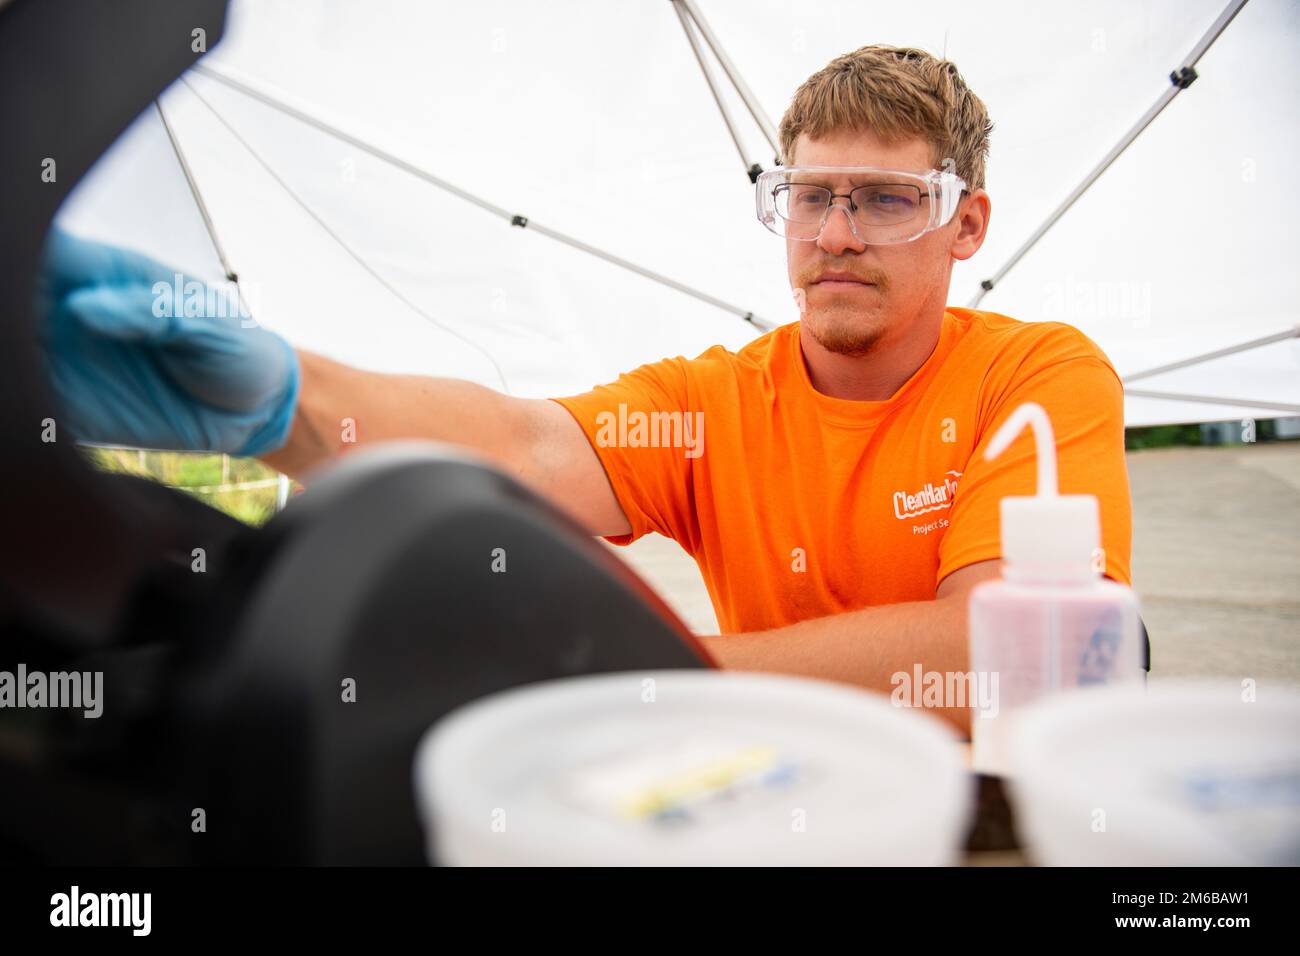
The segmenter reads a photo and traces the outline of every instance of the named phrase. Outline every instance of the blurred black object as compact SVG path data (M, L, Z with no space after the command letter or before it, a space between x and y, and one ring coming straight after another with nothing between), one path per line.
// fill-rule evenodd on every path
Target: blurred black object
M1006 781L1000 776L980 773L976 775L976 804L971 827L966 840L965 848L968 853L993 852L1007 852L1021 849L1021 844L1015 829L1013 806L1008 796Z
M222 35L225 0L12 1L0 4L0 179L6 191L0 233L0 420L0 511L5 541L0 557L0 670L103 672L103 715L91 720L80 710L0 707L0 863L421 863L427 858L413 803L412 756L419 735L448 709L493 691L554 677L612 670L708 666L689 633L625 566L551 507L492 469L423 446L355 454L263 529L253 530L178 492L141 480L97 473L65 434L43 442L46 420L60 417L43 370L32 306L40 250L56 209L79 179L143 109L196 59L192 31L204 29L209 50ZM57 162L55 181L41 179L46 159Z

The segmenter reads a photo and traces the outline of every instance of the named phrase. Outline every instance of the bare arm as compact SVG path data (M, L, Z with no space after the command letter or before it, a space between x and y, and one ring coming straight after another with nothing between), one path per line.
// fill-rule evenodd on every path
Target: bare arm
M281 449L262 457L267 464L296 478L318 465L358 445L397 439L424 439L446 442L471 449L557 505L595 535L625 534L631 529L599 460L579 425L563 407L553 401L514 398L473 383L455 379L366 372L300 349L301 381L298 405L288 441ZM356 444L345 440L347 419Z
M969 591L976 583L999 575L1000 560L994 559L967 566L943 578L934 600L886 605L811 620L767 631L708 638L704 643L725 669L780 672L849 683L888 694L894 690L893 675L903 673L910 676L918 662L924 671L963 673L969 668L967 609ZM964 738L970 735L971 708L946 706L931 712L949 722Z

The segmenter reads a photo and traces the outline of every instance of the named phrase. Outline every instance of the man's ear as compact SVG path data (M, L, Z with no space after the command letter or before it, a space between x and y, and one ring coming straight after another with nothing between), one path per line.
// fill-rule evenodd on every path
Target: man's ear
M963 198L959 204L955 217L958 225L950 251L954 259L961 260L969 259L982 245L986 235L991 215L991 200L988 193L983 189L977 189L970 195Z

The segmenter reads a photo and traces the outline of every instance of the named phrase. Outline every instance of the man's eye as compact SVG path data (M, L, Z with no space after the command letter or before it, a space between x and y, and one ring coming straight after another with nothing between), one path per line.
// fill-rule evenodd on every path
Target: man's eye
M882 190L868 192L862 200L864 205L874 205L880 208L908 208L914 205L916 201L915 197L909 194Z

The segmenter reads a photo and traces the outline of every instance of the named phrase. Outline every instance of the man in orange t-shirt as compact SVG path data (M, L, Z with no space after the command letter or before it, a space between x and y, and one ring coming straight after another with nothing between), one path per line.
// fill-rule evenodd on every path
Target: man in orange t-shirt
M760 221L786 241L789 277L802 317L732 353L718 346L691 360L678 357L648 364L585 394L551 400L513 398L462 380L367 373L300 350L301 388L287 442L263 458L281 471L297 475L344 448L335 437L340 419L351 418L368 441L420 436L469 445L548 497L593 533L624 544L652 530L675 539L697 560L723 631L706 642L721 666L816 676L889 692L896 673L967 671L967 599L972 586L999 574L999 500L1036 490L1033 439L1025 433L991 463L982 454L999 425L1024 401L1040 403L1054 426L1063 493L1091 493L1099 497L1104 548L1093 558L1111 579L1129 584L1130 500L1124 453L1123 388L1105 354L1079 331L1061 323L1024 323L998 314L946 307L952 266L981 248L991 213L983 175L991 125L985 108L950 63L916 50L869 46L834 60L799 88L780 125L784 165L761 174L756 187ZM969 728L968 708L938 711L963 731Z
M973 256L984 240L991 204L982 184L990 124L983 105L951 66L918 51L868 47L833 61L798 90L780 128L786 166L759 177L759 219L786 239L789 277L801 310L800 321L767 334L734 354L718 346L691 360L676 358L649 364L582 395L556 400L574 416L599 458L627 525L609 539L623 545L651 531L673 538L697 561L724 634L709 643L725 666L800 673L888 689L890 677L920 662L926 671L964 671L966 656L966 599L972 586L999 573L999 503L1002 496L1032 494L1036 488L1034 442L1027 432L991 463L982 454L1001 422L1026 400L1043 405L1054 424L1062 493L1093 493L1099 500L1104 544L1093 560L1111 579L1130 584L1131 504L1124 456L1123 387L1106 355L1078 330L1060 323L1022 323L1002 315L945 307L952 263ZM944 715L965 730L966 716L953 710Z
M631 527L611 540L624 545L652 530L679 542L700 566L724 634L764 631L863 607L933 600L951 574L961 582L996 570L1000 550L999 501L1003 496L1035 493L1035 443L1027 431L993 462L982 456L998 425L1021 403L1034 400L1049 412L1055 432L1062 493L1091 493L1100 499L1105 575L1129 584L1130 495L1123 455L1122 385L1102 352L1075 329L1058 323L1025 324L996 314L951 308L942 313L938 340L925 362L887 399L854 401L818 391L802 358L806 324L785 325L733 354L718 345L692 361L678 357L647 365L583 395L558 400L586 430ZM670 441L680 419L682 442Z

